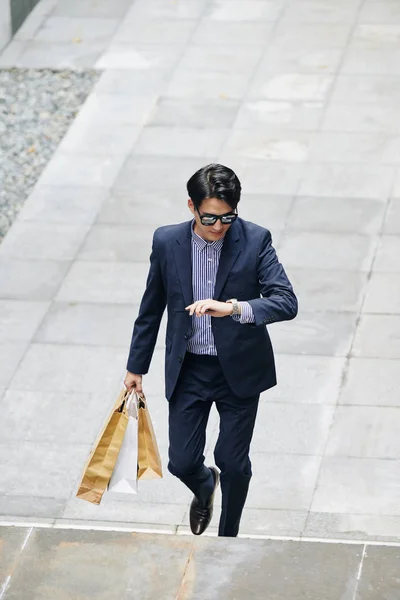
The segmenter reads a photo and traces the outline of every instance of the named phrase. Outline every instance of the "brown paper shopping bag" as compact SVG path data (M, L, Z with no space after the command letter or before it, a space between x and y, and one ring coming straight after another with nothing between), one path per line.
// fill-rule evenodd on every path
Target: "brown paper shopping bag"
M140 396L138 406L138 474L137 476L138 480L153 479L162 478L162 465L152 423L148 409L146 400L144 396Z
M129 418L126 412L126 404L130 393L126 390L122 390L90 454L86 465L83 474L77 494L77 497L95 504L100 504L103 495L107 487L113 472L124 437Z

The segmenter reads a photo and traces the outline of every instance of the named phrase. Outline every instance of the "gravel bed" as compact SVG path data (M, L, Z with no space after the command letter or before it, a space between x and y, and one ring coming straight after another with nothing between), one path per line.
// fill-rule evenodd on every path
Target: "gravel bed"
M19 211L70 125L100 75L98 71L91 70L87 71L20 69L10 69L0 70L0 243Z

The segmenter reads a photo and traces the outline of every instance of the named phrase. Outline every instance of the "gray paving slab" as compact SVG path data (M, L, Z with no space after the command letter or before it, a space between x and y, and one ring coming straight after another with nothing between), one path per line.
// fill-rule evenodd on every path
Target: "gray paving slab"
M371 406L392 406L396 407L400 406L400 398L397 393L400 383L400 361L391 359L387 360L380 358L351 358L348 365L340 397L340 403L349 404Z
M197 19L182 19L178 20L166 19L161 19L154 20L150 18L126 18L119 26L113 37L113 42L117 44L128 44L134 42L141 44L174 44L185 45L191 38L198 25Z
M130 44L124 44L115 42L110 45L104 51L95 63L95 69L102 69L116 68L123 69L163 69L168 72L173 68L179 58L182 47L179 45L170 45L140 44L136 43Z
M358 325L352 349L352 356L357 357L365 357L391 359L396 359L400 358L400 319L398 315L383 315L363 314Z
M343 52L342 48L316 48L304 46L299 47L297 46L288 47L281 44L272 42L268 49L265 52L264 56L259 65L260 72L269 73L280 73L285 72L292 73L296 72L311 73L335 73L339 68Z
M130 7L133 1L129 0L117 0L111 5L105 0L90 0L83 3L78 0L70 0L66 5L62 0L58 0L57 4L53 12L54 16L62 16L76 18L84 17L92 19L107 17L116 18L122 18Z
M253 21L249 22L243 21L238 22L225 20L224 21L212 20L201 20L193 34L193 42L196 44L214 44L216 39L221 44L231 44L233 40L241 47L249 45L265 45L271 38L274 27L274 21L263 22Z
M308 514L306 526L303 531L303 535L307 537L332 540L366 540L386 542L397 542L399 538L400 528L400 516L339 513L322 513L311 511Z
M399 460L395 459L385 460L374 458L334 457L323 457L315 493L310 510L317 512L381 515L399 515L399 499L398 478Z
M301 310L298 316L294 322L276 324L269 329L270 334L275 350L280 353L321 355L326 356L347 356L350 349L356 328L356 314L342 312L306 312ZM290 329L290 338L288 335Z
M234 121L240 105L238 101L230 100L226 98L222 98L212 101L204 101L200 99L189 103L184 100L164 98L160 98L151 115L148 119L148 123L154 126L170 126L208 128L215 127L224 129L230 127Z
M54 186L37 185L23 206L19 216L20 220L25 221L66 224L70 223L79 224L81 223L90 225L94 220L102 204L108 196L108 192L104 188L88 187Z
M390 548L369 546L367 549L363 563L363 575L358 588L355 600L371 600L377 597L382 598L382 600L394 600L398 597L400 586L398 574L398 567L400 556L400 552L398 548Z
M234 124L234 129L255 129L271 131L277 130L281 131L285 129L290 131L304 130L309 131L316 130L322 116L324 104L320 101L310 102L296 102L281 100L277 101L273 100L253 99L242 103L238 113L237 118Z
M365 301L363 307L363 311L367 313L390 314L399 314L399 306L400 292L399 281L391 273L380 273L376 272L372 274L366 292ZM386 294L382 294L382 289L386 290Z
M267 392L264 399L268 402L319 404L327 404L336 405L341 386L343 373L346 359L338 357L324 356L277 354L276 361L279 378L278 385Z
M143 129L135 146L134 150L134 154L152 156L183 156L196 157L206 163L215 162L215 158L222 150L229 133L228 129L221 128L215 129L213 128L201 129L190 127L178 127L150 126ZM172 132L174 136L174 144L171 144L171 136Z
M2 528L0 535L0 546L1 550L0 557L0 582L2 589L5 584L6 580L18 559L21 552L22 546L26 537L29 532L29 528L24 528L22 527L17 529L15 528L9 529Z
M34 37L35 41L50 42L70 42L75 39L79 43L89 41L109 41L117 29L119 22L118 18L99 18L93 17L89 18L61 16L49 16L40 28Z
M24 342L8 342L0 341L0 385L4 392L6 387L10 382L17 367L28 347L28 339Z
M154 227L142 224L133 233L132 226L96 224L91 229L78 254L78 259L92 261L143 262L148 262L151 251Z
M95 41L93 42L89 41L80 43L72 41L55 44L51 42L32 41L28 41L23 43L24 44L14 63L18 68L43 69L47 68L66 69L87 69L93 67L107 45L107 41L99 42Z
M350 198L298 197L294 203L287 224L288 229L292 230L338 232L364 234L372 234L380 232L385 214L387 203L378 199Z
M321 126L322 130L337 131L345 131L370 132L391 134L400 132L400 117L395 106L383 106L379 104L358 103L353 105L342 102L341 103L333 102L327 107Z
M16 299L36 301L44 301L51 300L60 286L70 266L69 261L37 260L22 260L10 259L0 255L0 296L5 299Z
M255 76L251 84L249 91L249 98L266 98L272 100L301 101L325 101L333 83L333 76L328 74L300 73L295 72L282 74L272 74L266 75L263 71L259 71Z
M382 235L381 237L373 267L374 271L390 273L394 274L400 272L400 236L388 235Z
M400 459L400 444L397 433L397 429L400 418L400 411L398 407L367 406L339 406L336 412L326 449L326 455L331 456L391 459ZM377 403L381 400L377 398Z
M39 182L46 185L89 186L108 188L112 186L124 162L124 156L118 154L99 157L95 153L75 155L63 152L57 152L42 174Z
M323 455L330 428L335 412L335 407L330 405L276 403L271 402L267 397L261 404L258 411L256 431L263 434L254 436L252 444L252 452L258 452L277 453L303 455Z
M359 311L362 303L367 285L368 273L356 271L311 269L300 269L290 268L290 275L292 284L296 289L297 296L299 301L302 306L307 306L308 310Z
M50 305L50 302L35 302L15 300L0 300L0 337L3 342L29 342L40 324Z
M66 499L49 497L37 496L18 495L5 493L5 495L0 494L0 522L5 523L9 522L14 523L20 522L21 525L27 522L39 522L48 525L54 524L56 519L62 516L66 503Z

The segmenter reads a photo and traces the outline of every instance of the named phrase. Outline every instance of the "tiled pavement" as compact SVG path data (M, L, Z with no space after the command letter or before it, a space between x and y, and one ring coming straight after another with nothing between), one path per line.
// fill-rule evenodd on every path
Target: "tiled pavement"
M144 284L152 232L157 225L187 219L185 181L206 162L218 160L236 168L244 189L240 215L271 228L277 250L299 295L300 313L295 321L269 328L277 354L279 386L263 395L253 447L254 476L242 524L242 534L371 540L400 540L400 393L400 174L400 4L390 0L42 0L0 59L0 66L69 68L96 67L104 72L0 248L0 513L3 522L141 527L186 532L189 493L167 473L164 480L142 484L139 497L128 501L107 497L99 508L75 499L74 494L88 450L118 390L123 375L131 329ZM167 405L163 397L163 339L161 334L145 389L165 462ZM209 461L217 423L214 413L210 424Z

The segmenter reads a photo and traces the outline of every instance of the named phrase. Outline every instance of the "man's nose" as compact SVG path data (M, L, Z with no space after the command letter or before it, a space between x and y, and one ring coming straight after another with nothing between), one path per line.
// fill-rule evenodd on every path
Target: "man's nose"
M214 227L214 229L218 231L222 229L223 225L222 226L221 220L218 219L215 224Z

